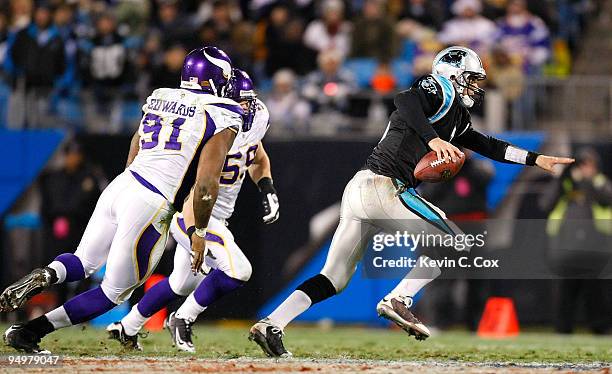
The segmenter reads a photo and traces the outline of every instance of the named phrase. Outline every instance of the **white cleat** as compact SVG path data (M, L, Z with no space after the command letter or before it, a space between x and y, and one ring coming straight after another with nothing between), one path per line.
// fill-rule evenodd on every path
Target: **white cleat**
M409 309L412 305L412 297L390 296L388 295L378 303L376 309L379 316L387 319L395 323L409 334L413 336L418 340L424 340L431 336L430 330L417 318L413 314Z

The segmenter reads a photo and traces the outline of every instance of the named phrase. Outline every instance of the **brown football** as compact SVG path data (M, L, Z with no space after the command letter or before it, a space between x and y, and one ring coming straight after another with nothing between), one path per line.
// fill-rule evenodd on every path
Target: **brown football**
M447 163L443 160L438 160L435 151L431 151L424 156L423 156L414 169L414 174L415 178L421 181L433 183L446 181L454 177L459 172L465 161L465 157L460 158L455 162L451 162Z

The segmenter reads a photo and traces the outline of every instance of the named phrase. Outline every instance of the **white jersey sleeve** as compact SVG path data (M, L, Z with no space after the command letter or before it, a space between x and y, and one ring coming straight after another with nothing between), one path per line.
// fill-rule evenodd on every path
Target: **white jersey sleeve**
M216 218L221 219L227 219L232 215L237 197L247 173L254 160L261 141L265 135L269 125L269 112L263 102L258 99L256 101L257 108L252 127L249 131L240 133L237 137L230 151L227 156L220 180L220 188L216 203L211 214Z
M162 88L156 90L148 97L143 109L143 117L138 132L140 136L140 150L128 169L138 178L153 186L161 194L174 205L175 209L182 210L182 205L195 181L195 175L200 153L204 145L211 137L225 129L239 132L242 121L242 110L238 104L231 100L204 93L181 89Z

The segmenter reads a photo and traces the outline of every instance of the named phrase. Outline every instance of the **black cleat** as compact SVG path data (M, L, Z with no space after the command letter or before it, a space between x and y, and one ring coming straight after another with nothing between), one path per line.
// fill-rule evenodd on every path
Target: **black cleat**
M290 357L292 356L291 352L287 351L284 346L282 341L283 333L281 329L271 324L268 319L263 319L251 327L249 336L249 340L256 342L269 357Z
M426 340L431 334L430 330L417 318L414 315L409 309L412 305L412 298L408 297L391 297L387 296L377 304L377 312L379 316L392 321L395 323L410 335L414 336L416 340Z
M164 324L171 336L174 346L179 350L191 353L195 353L196 351L192 339L192 328L193 322L186 319L177 318L175 311L169 315Z
M18 350L26 353L46 355L50 354L49 351L41 349L39 346L41 339L36 333L28 329L22 324L16 324L9 327L4 333L3 338L6 345Z
M109 335L109 339L113 339L119 341L122 345L124 347L131 350L144 351L138 341L139 333L133 336L127 335L121 322L115 322L108 325L106 329ZM146 336L146 334L142 334L142 338Z
M33 270L32 272L13 284L7 287L0 295L0 311L9 312L19 308L28 300L54 283L58 279L53 269L46 267Z

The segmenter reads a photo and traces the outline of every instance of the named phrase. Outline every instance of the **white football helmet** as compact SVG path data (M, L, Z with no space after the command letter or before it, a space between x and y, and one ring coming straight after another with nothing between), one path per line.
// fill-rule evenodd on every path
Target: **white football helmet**
M452 81L457 92L460 96L464 105L469 108L483 99L485 91L473 83L486 79L486 74L482 62L478 55L472 50L468 48L457 46L453 46L443 50L437 54L433 61L432 68L432 73L443 76Z

